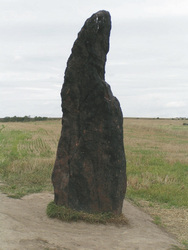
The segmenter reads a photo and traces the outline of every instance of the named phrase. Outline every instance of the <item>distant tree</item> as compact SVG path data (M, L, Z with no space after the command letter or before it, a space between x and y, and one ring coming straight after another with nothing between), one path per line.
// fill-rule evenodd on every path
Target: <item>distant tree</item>
M23 122L38 121L44 121L50 119L56 119L54 118L50 118L46 117L36 116L33 118L29 117L31 116L27 116L21 117L14 116L12 117L8 117L0 118L0 122Z

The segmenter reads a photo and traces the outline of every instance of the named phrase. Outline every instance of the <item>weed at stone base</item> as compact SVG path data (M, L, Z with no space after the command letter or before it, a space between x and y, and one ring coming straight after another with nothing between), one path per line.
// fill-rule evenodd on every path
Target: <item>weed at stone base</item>
M46 214L51 218L55 218L59 219L63 221L69 222L74 221L82 221L87 222L92 224L97 223L103 224L110 223L118 225L127 225L128 223L127 219L125 218L123 214L119 215L115 215L112 213L107 212L105 213L88 213L81 211L77 211L73 209L69 208L67 208L64 206L57 206L54 202L50 202L47 207Z

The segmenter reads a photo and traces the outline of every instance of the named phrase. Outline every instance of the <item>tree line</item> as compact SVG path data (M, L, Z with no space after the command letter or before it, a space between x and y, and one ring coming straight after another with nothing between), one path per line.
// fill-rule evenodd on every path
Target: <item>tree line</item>
M15 116L11 117L6 116L8 117L0 118L0 122L23 122L38 121L43 121L47 120L52 119L52 118L37 116L33 117L33 118L29 116L19 117Z

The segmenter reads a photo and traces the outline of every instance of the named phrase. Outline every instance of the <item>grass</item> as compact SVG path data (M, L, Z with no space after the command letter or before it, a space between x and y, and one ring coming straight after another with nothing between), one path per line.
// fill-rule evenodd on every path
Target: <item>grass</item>
M187 242L183 242L182 245L183 243L183 247L179 248L181 247L174 245L171 247L172 248L168 250L188 250L188 246Z
M127 191L127 198L134 200L144 199L153 202L157 202L169 207L188 207L188 133L188 126L183 126L184 121L180 120L144 119L124 119L124 140L127 163L128 186ZM2 186L3 191L7 193L11 196L20 197L26 194L46 190L52 190L51 183L51 173L55 159L56 150L60 134L61 124L61 120L21 123L16 122L12 123L0 123L0 173L2 181L7 185Z
M188 207L188 150L187 152L188 144L188 127L184 126L182 121L176 120L144 120L142 119L134 120L124 119L124 130L125 150L127 158L128 189L127 193L127 197L133 200L138 199L144 199L153 202L157 202L170 207Z
M94 223L98 223L105 224L110 223L118 225L122 225L129 224L124 216L125 215L115 215L112 213L87 213L82 211L78 211L62 206L57 206L54 202L50 202L47 207L47 215L51 218L57 218L63 221L69 222L72 221L83 221L94 224Z
M145 211L152 215L155 223L166 228L170 232L177 236L178 239L182 242L187 242L188 238L188 154L188 126L184 126L182 120L158 119L124 119L124 140L127 163L128 184L126 197L131 200L136 204L143 207Z
M154 216L154 221L159 222L156 218L160 217L160 224L165 225L177 235L181 241L188 241L188 216L188 151L188 126L183 126L184 120L158 119L124 119L124 140L127 163L128 184L126 197L132 200L137 204L141 204ZM51 178L51 174L55 158L61 127L61 120L50 121L19 123L18 122L0 123L0 179L6 185L1 185L0 189L12 197L19 198L27 194L44 191L52 191Z
M158 216L155 216L154 219L154 223L157 225L161 226L162 225L161 220L162 219Z
M0 124L0 176L5 185L1 185L0 189L11 197L15 198L19 198L27 194L50 190L52 190L51 179L51 174L54 162L57 145L60 133L60 121L48 121L44 122L15 123Z

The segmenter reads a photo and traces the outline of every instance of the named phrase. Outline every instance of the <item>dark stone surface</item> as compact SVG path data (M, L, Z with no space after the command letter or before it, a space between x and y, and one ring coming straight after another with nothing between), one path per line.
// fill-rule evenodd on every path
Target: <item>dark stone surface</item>
M63 205L77 210L81 210L89 212L112 212L118 214L122 213L122 206L126 188L126 165L123 142L123 119L121 109L118 101L113 95L109 85L104 81L106 56L109 50L109 39L111 27L111 18L109 12L105 11L99 11L87 19L76 40L72 49L72 53L69 57L65 74L63 87L61 92L63 117L62 120L62 131L58 146L57 154L52 177L52 181L54 186L55 202L58 205Z

